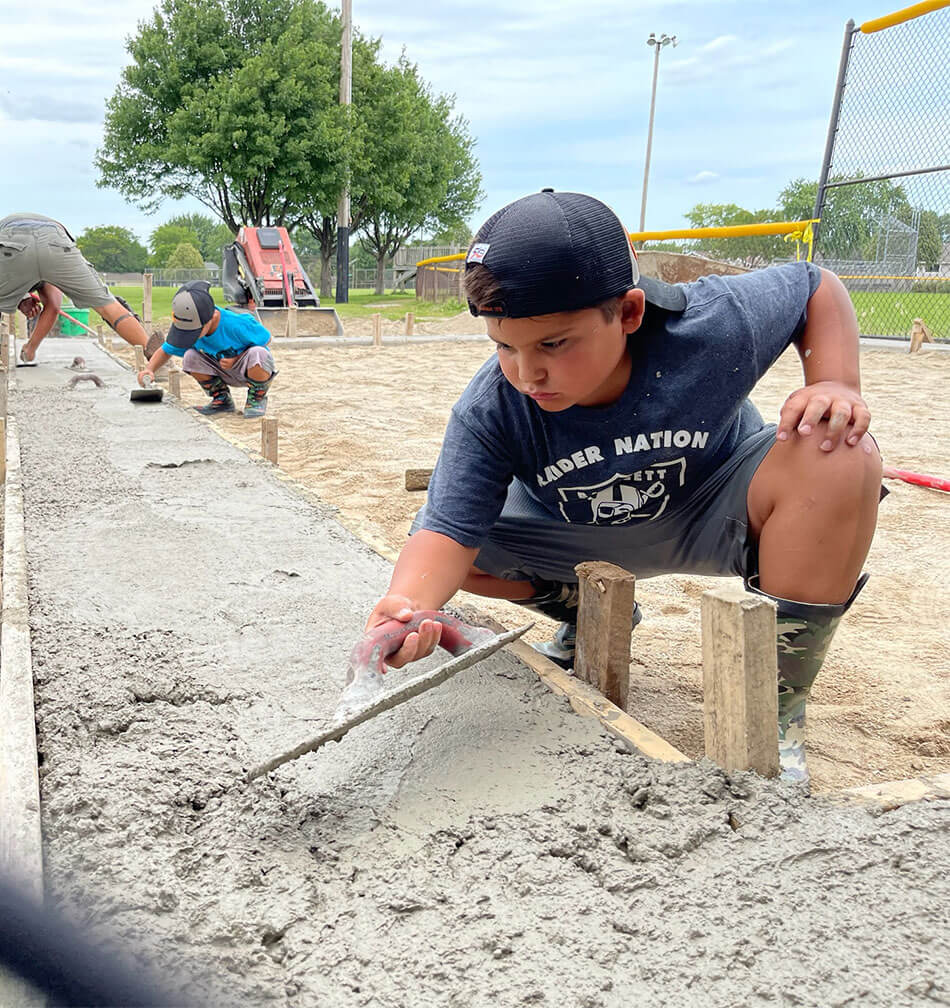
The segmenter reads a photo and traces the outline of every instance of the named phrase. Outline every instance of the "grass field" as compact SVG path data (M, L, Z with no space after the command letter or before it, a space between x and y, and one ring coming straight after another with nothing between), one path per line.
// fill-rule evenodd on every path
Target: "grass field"
M392 292L377 296L372 289L350 290L349 303L339 305L332 299L321 299L321 306L326 307L335 306L342 320L367 317L377 313L390 320L402 319L407 312L412 312L417 319L450 317L463 310L464 306L457 300L436 303L419 301L412 292ZM176 287L154 287L152 294L152 314L154 320L171 319L171 303ZM113 293L126 299L135 311L141 313L143 292L141 286L117 286L111 288ZM222 288L211 287L211 294L219 305L224 301Z
M862 334L909 337L913 319L922 318L937 339L950 340L950 293L903 293L852 291L851 295ZM381 296L368 289L351 290L349 303L339 305L332 299L321 300L324 307L336 306L342 320L368 317L377 312L388 320L399 320L411 311L417 319L451 317L464 309L465 305L455 300L436 303L419 301L412 292L389 292ZM176 289L171 287L155 287L153 291L153 318L157 321L171 318L171 301ZM137 312L142 312L142 286L115 286L112 292L125 298ZM211 293L219 304L224 300L221 288L212 288Z
M935 338L950 339L950 293L901 293L866 291L851 291L851 297L854 304L861 334L909 337L914 318L921 318L931 330Z

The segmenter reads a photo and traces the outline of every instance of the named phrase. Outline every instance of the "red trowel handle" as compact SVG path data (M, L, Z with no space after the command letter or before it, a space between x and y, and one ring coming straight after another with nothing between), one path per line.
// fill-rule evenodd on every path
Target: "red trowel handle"
M399 650L408 635L418 630L422 622L428 620L439 622L443 626L439 645L456 657L475 645L493 636L492 631L479 627L473 627L441 611L417 611L409 622L390 620L363 635L350 654L346 681L347 685L366 673L384 674L384 659Z

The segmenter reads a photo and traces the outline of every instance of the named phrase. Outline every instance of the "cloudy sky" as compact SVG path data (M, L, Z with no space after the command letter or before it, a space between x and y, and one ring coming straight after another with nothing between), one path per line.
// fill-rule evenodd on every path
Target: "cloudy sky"
M403 47L436 91L456 94L456 109L467 118L476 141L486 198L474 224L506 202L547 185L591 192L610 202L632 230L639 222L653 56L645 41L650 32L676 34L679 44L661 52L646 227L671 228L685 224L683 214L698 202L734 202L749 208L769 207L789 179L819 174L845 22L878 18L901 5L883 0L650 0L442 0L434 5L386 0L353 0L354 23L366 34L383 38L385 59L394 60ZM132 229L143 241L157 224L178 211L201 209L198 204L164 204L155 216L145 215L114 191L97 188L94 155L101 141L104 106L127 60L126 41L155 5L153 0L93 0L87 6L64 0L32 4L2 0L0 11L0 125L0 214L27 209L59 218L76 233L91 225L118 224Z

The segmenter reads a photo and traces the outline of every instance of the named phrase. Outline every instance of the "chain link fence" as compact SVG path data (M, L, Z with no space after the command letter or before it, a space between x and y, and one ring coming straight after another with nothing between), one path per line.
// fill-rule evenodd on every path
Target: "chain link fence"
M836 272L851 292L862 335L909 338L916 319L938 340L950 340L950 125L950 7L945 6L915 15L920 5L856 27L850 21L846 27L835 96L814 215L819 221L813 261Z

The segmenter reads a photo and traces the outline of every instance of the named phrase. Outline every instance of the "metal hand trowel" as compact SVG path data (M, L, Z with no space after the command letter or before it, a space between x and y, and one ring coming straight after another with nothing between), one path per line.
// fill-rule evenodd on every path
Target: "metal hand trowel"
M339 740L353 728L377 715L444 683L458 672L477 663L523 635L534 623L529 623L513 631L497 634L487 628L470 626L453 617L439 611L420 611L408 622L390 621L365 634L350 653L345 686L331 728L258 766L247 773L245 780L251 781L288 762L319 748L328 742ZM423 620L433 620L442 624L440 646L454 655L450 661L406 681L389 691L384 690L384 659L398 650L408 634L418 629Z

